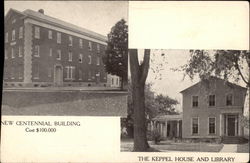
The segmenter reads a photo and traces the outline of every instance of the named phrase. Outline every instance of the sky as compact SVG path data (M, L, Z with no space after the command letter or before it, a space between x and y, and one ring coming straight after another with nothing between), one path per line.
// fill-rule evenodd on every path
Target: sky
M115 23L122 19L128 20L128 2L124 1L118 1L120 2L112 1L113 2L107 1L97 1L93 2L89 1L42 1L5 1L4 4L5 12L5 16L11 7L12 8L22 12L27 9L30 9L36 11L40 9L44 9L44 14L56 18L78 26L95 32L101 34L105 36L110 32L111 27L115 25Z

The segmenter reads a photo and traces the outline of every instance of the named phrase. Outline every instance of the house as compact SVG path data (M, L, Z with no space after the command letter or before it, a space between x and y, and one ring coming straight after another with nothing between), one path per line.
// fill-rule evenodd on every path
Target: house
M182 91L181 92L183 96L183 107L182 130L182 138L221 138L226 140L228 137L233 138L238 138L242 137L244 132L241 120L244 110L244 103L247 89L238 85L231 83L215 77L212 77L206 80L203 80L192 86Z
M86 29L74 25L52 17L45 15L44 10L40 9L38 12L28 9L22 12L18 11L14 9L10 9L5 17L5 50L4 73L4 81L5 85L22 86L39 86L43 85L60 86L93 86L91 85L103 86L112 85L112 83L107 83L107 74L105 71L105 66L102 60L102 56L105 52L107 38L104 36Z
M156 129L159 133L163 139L171 138L194 139L205 139L203 140L211 139L215 139L222 140L225 144L226 142L233 143L237 143L241 142L244 135L244 127L241 120L244 112L244 105L246 94L247 89L238 85L231 83L215 77L212 77L206 80L203 80L187 88L181 92L183 96L183 110L182 114L176 115L161 115L157 116L151 120L148 126L148 131L152 131Z

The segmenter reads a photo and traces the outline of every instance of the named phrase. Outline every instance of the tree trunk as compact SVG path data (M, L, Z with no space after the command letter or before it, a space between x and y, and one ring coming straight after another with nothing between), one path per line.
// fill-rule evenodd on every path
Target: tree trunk
M147 141L147 129L146 125L145 108L145 96L144 89L149 67L149 55L150 51L149 50L145 50L144 59L143 63L139 66L137 51L136 49L131 49L129 58L130 58L131 81L132 87L132 106L134 110L134 151L138 151L142 152L147 150L149 147L149 145Z

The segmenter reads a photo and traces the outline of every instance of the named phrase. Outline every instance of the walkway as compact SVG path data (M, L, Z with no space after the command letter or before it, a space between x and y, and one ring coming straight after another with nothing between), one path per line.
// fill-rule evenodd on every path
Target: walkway
M234 153L237 152L237 144L222 144L224 145L220 152L230 153Z

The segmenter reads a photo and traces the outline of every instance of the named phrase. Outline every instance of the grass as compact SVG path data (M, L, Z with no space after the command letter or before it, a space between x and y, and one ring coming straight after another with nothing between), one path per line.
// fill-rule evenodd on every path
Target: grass
M164 141L156 145L151 142L149 142L150 146L154 149L161 151L179 151L202 152L218 152L222 149L223 145L223 144L202 143L177 143L168 141ZM127 141L125 142L121 142L121 151L132 151L133 149L133 142L129 142Z
M237 153L249 153L249 144L247 143L245 144L237 144Z

